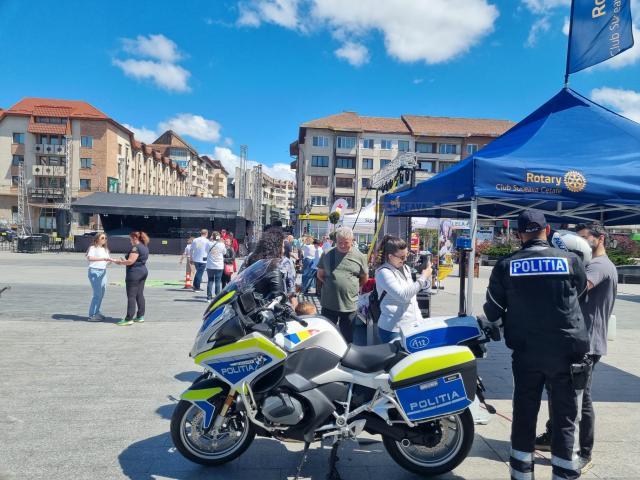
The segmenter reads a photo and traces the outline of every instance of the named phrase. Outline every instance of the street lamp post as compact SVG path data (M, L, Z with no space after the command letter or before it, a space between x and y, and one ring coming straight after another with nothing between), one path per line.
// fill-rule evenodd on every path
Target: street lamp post
M310 214L312 209L311 202L312 201L308 200L305 206L305 211L307 223L307 234L310 234L311 225L310 224Z

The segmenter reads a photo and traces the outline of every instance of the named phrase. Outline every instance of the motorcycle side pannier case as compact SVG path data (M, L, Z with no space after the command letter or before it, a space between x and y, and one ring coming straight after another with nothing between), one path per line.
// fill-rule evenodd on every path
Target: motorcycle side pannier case
M391 387L394 391L403 410L409 420L418 422L459 412L467 408L473 401L475 397L477 376L475 355L465 346L448 346L426 350L411 354L393 367L390 372Z
M476 338L482 334L476 318L472 316L454 317L443 317L422 318L411 322L401 324L400 329L401 341L404 349L410 353L443 346L459 345L466 341Z

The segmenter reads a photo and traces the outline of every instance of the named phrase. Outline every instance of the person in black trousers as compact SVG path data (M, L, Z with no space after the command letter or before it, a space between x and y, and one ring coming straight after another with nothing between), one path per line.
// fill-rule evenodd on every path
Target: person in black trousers
M126 266L126 275L125 279L127 298L127 312L126 317L117 322L117 326L126 326L134 323L140 323L144 322L145 307L144 288L148 273L146 264L149 254L147 246L149 242L149 238L146 233L139 231L130 233L131 249L127 255L122 259L116 261L115 263Z
M231 280L232 276L236 269L235 252L233 248L232 243L231 237L227 237L224 241L226 249L224 256L224 266L222 278L222 288L224 289Z

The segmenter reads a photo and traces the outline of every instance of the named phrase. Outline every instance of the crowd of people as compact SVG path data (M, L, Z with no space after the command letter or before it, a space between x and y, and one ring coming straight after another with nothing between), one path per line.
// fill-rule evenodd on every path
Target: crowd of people
M591 251L588 263L577 254L549 245L550 229L542 212L528 209L518 217L518 236L523 244L520 250L500 260L491 273L481 322L502 322L507 347L512 350L514 387L510 466L512 478L533 478L534 449L550 450L554 479L575 479L592 466L595 416L591 396L593 370L607 350L607 329L617 293L617 270L606 253L607 231L597 223L578 225L574 230ZM366 326L358 312L359 299L375 290L379 312L376 335L381 343L397 341L401 324L421 317L416 294L431 287L432 269L428 264L416 276L407 265L409 250L406 240L386 235L376 249L378 253L374 268L356 246L352 229L343 226L335 230L335 245L327 235L321 239L308 236L296 239L277 226L265 230L242 264L242 270L260 260L276 260L278 267L267 281L267 289L285 293L298 315L317 314L314 303L298 300L298 294L318 296L322 315L334 323L348 344L367 345ZM145 308L144 288L147 277L148 237L143 231L130 233L131 249L123 258L111 258L105 233L97 234L86 255L89 265L88 276L94 293L89 307L89 320L94 321L105 319L100 309L107 282L107 266L111 264L126 266L127 312L117 326L144 322ZM218 294L237 272L238 243L231 232L203 230L199 238L189 238L180 262L186 261L186 274L194 275L193 290L201 293L203 277L207 273L207 300ZM546 432L536 437L536 420L544 387L549 395L549 417Z

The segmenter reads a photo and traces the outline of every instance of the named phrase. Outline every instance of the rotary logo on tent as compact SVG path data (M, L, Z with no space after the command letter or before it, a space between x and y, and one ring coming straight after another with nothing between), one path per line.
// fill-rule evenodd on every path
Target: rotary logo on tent
M577 171L573 170L567 172L564 176L564 183L567 189L572 192L577 193L582 191L586 187L587 181L584 175Z

